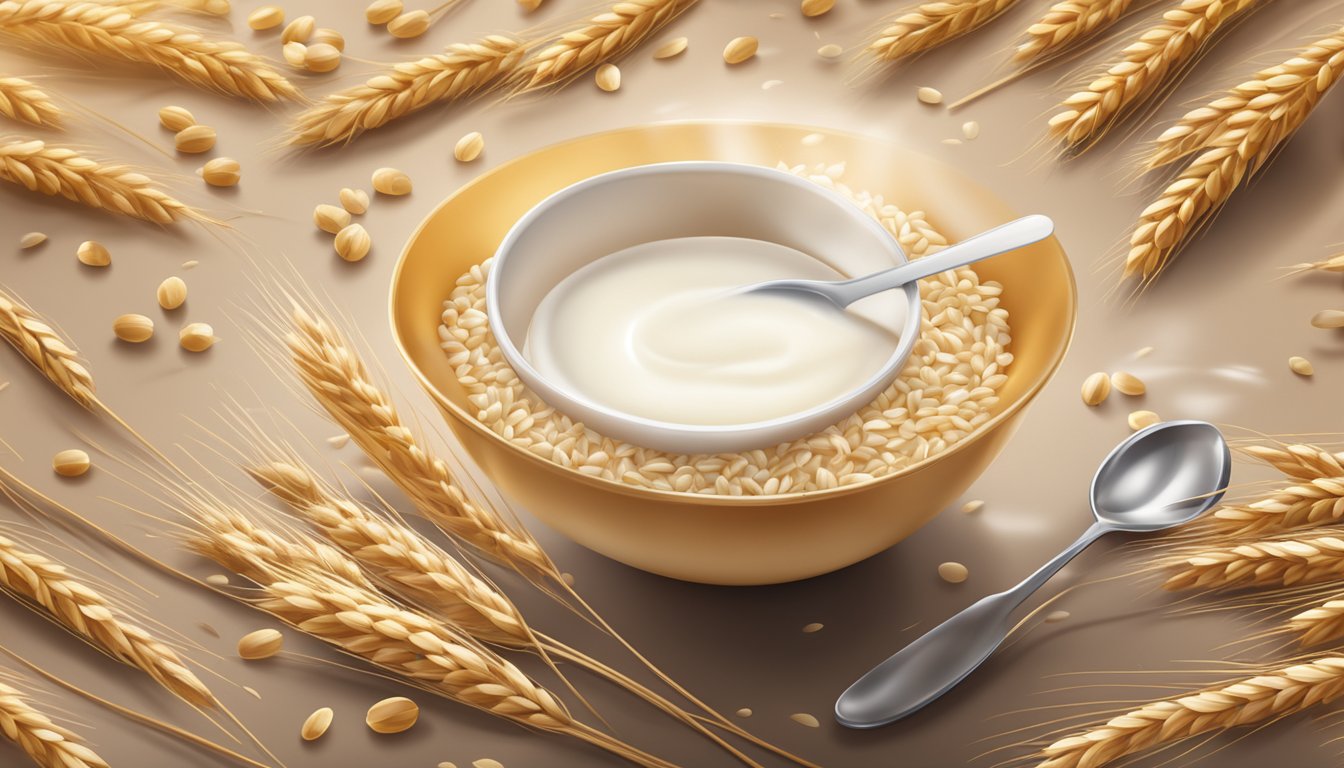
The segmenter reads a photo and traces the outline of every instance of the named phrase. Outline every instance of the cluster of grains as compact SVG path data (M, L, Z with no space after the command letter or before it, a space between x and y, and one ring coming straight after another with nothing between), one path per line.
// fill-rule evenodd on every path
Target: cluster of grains
M351 223L352 215L360 215L368 211L369 195L361 189L343 188L338 195L340 205L320 204L315 207L313 217L315 226L319 229L333 235L333 249L340 258L348 262L357 262L363 260L371 249L371 237L361 223ZM375 174L375 187L377 187L377 174Z
M1097 406L1106 400L1112 390L1131 397L1143 396L1146 392L1146 384L1138 377L1130 372L1119 371L1109 375L1104 372L1097 372L1088 376L1082 385L1081 394L1083 402L1089 406Z
M898 379L873 402L840 423L797 441L741 453L706 455L671 455L607 438L557 412L524 387L502 357L489 330L484 297L490 266L489 260L459 278L442 314L441 343L481 422L512 443L556 463L587 474L640 487L680 492L727 495L767 495L797 493L865 482L935 456L969 435L993 416L1012 360L1007 311L999 306L1000 285L981 281L970 267L921 281L922 314L921 335ZM845 194L893 234L912 258L945 246L947 241L928 224L922 212L906 213L877 196L850 190L838 181L844 167L809 169L801 166L787 170Z
M345 46L345 39L339 31L331 28L316 28L316 19L312 16L301 16L291 21L281 32L282 56L287 63L294 67L317 73L331 72L340 66ZM269 25L262 28L272 28L283 21L283 13L276 9L260 9L258 13L266 11L258 23Z

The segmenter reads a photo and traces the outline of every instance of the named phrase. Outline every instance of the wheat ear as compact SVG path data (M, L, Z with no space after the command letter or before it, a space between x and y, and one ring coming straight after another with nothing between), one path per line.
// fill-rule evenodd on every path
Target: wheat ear
M1097 768L1138 752L1210 732L1271 721L1334 699L1344 692L1344 657L1326 657L1178 698L1151 703L1083 733L1057 741L1044 749L1038 768Z
M866 48L867 52L881 61L896 61L934 48L971 32L986 24L1015 4L1017 0L940 0L921 4L898 13L883 21Z
M193 706L212 707L217 705L216 699L202 681L188 669L176 652L140 626L131 622L108 600L87 584L72 577L65 567L40 554L30 551L6 536L0 536L0 589L25 600L40 609L64 627L116 659L147 674L164 688Z
M1209 146L1215 137L1237 127L1248 125L1265 117L1288 122L1302 122L1315 106L1316 102L1338 75L1331 70L1339 54L1339 47L1328 39L1316 43L1285 62L1259 71L1250 79L1231 88L1206 104L1188 112L1156 139L1152 151L1145 160L1145 167L1151 169L1167 165Z
M1191 63L1216 32L1261 0L1182 0L1179 6L1164 13L1162 22L1143 31L1136 40L1122 50L1100 75L1090 79L1088 86L1065 99L1049 122L1050 133L1060 139L1070 148L1081 149L1099 139L1118 120L1169 84L1170 78Z
M1344 520L1344 476L1328 478L1318 478L1286 487L1252 503L1225 505L1217 510L1211 519L1214 530L1231 535L1244 536L1269 533L1298 528L1330 525Z
M428 451L422 438L402 421L397 410L343 334L326 318L295 303L290 313L291 329L284 339L300 380L321 406L413 502L417 510L461 544L526 575L561 582L558 570L535 541L521 526L470 500L452 475L447 463Z
M32 759L33 763L42 768L108 768L108 764L103 760L73 732L55 722L31 703L31 699L18 689L0 680L0 733Z
M349 142L365 131L381 126L436 103L458 101L483 91L515 68L522 59L524 51L522 44L511 38L493 35L474 43L451 45L442 53L396 64L359 85L330 94L295 117L290 126L288 142L297 145L329 145Z
M1254 445L1243 447L1243 452L1276 469L1292 479L1308 481L1321 478L1344 477L1344 452L1332 452L1318 446L1309 444L1287 444L1285 445Z
M524 60L510 76L509 80L515 92L533 90L566 83L600 64L620 58L634 49L682 13L696 4L697 0L627 0L612 5L604 12L580 22Z
M1344 539L1331 535L1313 537L1274 539L1205 550L1178 558L1177 571L1164 585L1171 590L1198 588L1220 589L1267 585L1289 586L1327 581L1344 575Z
M1322 97L1344 73L1344 32L1318 41L1298 53L1293 60L1314 62L1314 73L1284 78L1296 83L1290 91L1273 95L1272 102L1263 109L1251 106L1234 114L1205 141L1205 148L1142 214L1132 235L1124 269L1124 276L1140 275L1145 282L1154 279L1186 241L1187 237L1221 208L1243 181L1270 160L1276 150L1298 130Z
M673 703L623 674L577 650L543 634L534 633L510 598L407 525L372 511L328 487L307 467L291 457L250 464L246 470L264 487L273 492L371 574L382 580L388 593L424 609L481 642L510 648L535 650L548 660L553 656L572 662L626 689L715 742L748 766L760 767Z
M62 112L47 93L29 81L16 77L0 77L0 114L13 120L41 127L60 129L61 125Z
M84 407L93 408L98 404L93 377L73 345L49 325L47 321L12 295L0 287L0 335L59 389Z
M1300 634L1300 641L1302 646L1311 646L1344 637L1344 598L1337 597L1319 606L1297 614L1288 620L1286 629Z
M299 98L299 91L264 59L237 42L210 39L195 31L162 22L138 18L115 5L65 0L8 0L0 3L0 33L20 42L80 54L90 54L154 65L197 86L263 102L273 102L283 98Z
M1312 262L1307 262L1296 264L1289 268L1292 274L1297 274L1309 271L1315 271L1339 273L1344 273L1344 254L1337 254L1328 259Z
M234 549L239 541L281 537L273 532L260 537L246 516L200 507L192 510L198 522L198 531L188 537L188 547L258 584L263 594L249 602L300 631L436 694L532 728L575 737L647 768L674 768L668 763L642 752L575 720L562 703L518 668L463 633L420 612L394 603L372 587L361 585L337 574L360 569L352 559L332 573L329 560L310 559L302 553L318 551L323 545L297 534L288 537L283 560L267 560L265 555L239 557Z
M1028 28L1025 40L1019 44L1014 53L1014 60L1021 62L1046 59L1070 48L1114 24L1133 6L1134 0L1064 0L1051 6L1043 17Z
M72 149L51 145L39 140L27 140L16 137L0 137L0 180L49 196L59 196L84 205L164 225L183 218L206 223L218 222L158 189L149 178L123 165L101 163L89 158Z

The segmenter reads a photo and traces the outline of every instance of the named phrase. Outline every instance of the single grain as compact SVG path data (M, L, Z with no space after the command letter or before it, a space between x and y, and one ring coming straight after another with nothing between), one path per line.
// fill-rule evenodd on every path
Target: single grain
M196 124L195 119L191 112L182 107L169 105L160 109L158 113L159 120L162 126L176 133Z
M109 250L101 243L91 240L82 242L78 247L76 253L78 261L86 266L97 267L105 267L111 265L111 256Z
M65 477L74 477L81 476L87 473L91 467L91 460L87 452L79 449L66 449L55 454L52 461L53 470L59 475Z
M358 215L365 213L368 209L369 201L368 193L361 189L345 187L341 189L339 193L339 200L342 207L351 214Z
M149 317L139 314L124 314L115 319L113 325L114 332L118 339L132 343L141 343L151 338L153 334L153 322Z
M476 160L485 148L485 142L483 136L480 132L473 131L462 136L456 143L453 150L454 158L459 162L467 163ZM617 84L619 87L619 75Z
M179 333L179 340L180 346L188 351L196 353L205 351L212 347L218 340L214 335L213 329L209 324L202 322L194 322L183 327Z
M196 124L187 127L176 134L174 141L177 151L192 154L207 152L215 146L217 136L215 129L205 125Z
M174 310L182 306L187 298L187 286L181 278L176 276L172 276L162 281L156 292L156 297L159 304L164 310Z
M735 38L728 43L723 52L723 58L726 63L733 65L742 63L754 57L758 51L759 41L755 36L743 36Z
M968 569L963 563L952 561L942 563L938 567L938 574L944 581L955 584L964 582L968 577L969 573Z
M333 243L334 250L342 259L348 262L357 262L366 257L371 248L371 238L363 226L358 223L353 223L344 227L337 233Z
M1082 386L1081 394L1083 402L1089 406L1097 406L1106 400L1112 388L1111 378L1105 372L1095 372L1087 377Z
M387 195L398 196L409 194L412 190L412 182L410 177L402 171L387 166L376 170L372 175L371 182L376 192Z
M394 734L404 732L416 724L419 714L419 708L416 703L406 697L392 697L376 703L367 711L366 722L370 729L381 734Z

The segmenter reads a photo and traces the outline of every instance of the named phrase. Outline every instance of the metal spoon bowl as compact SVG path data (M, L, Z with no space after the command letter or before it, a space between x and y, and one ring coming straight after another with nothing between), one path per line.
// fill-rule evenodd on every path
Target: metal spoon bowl
M1096 520L1078 540L1014 588L983 598L933 629L864 675L840 696L835 707L837 721L850 728L874 728L905 718L943 695L983 663L1002 643L1011 628L1010 613L1069 561L1102 535L1116 531L1140 533L1159 531L1193 520L1220 502L1230 480L1231 456L1224 438L1214 425L1198 421L1171 421L1148 427L1124 440L1102 462L1091 484L1091 506Z

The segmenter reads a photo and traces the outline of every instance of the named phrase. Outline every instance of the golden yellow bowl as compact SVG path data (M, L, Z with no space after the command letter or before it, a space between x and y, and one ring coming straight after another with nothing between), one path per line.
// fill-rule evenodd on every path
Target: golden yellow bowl
M1018 215L983 189L935 160L875 139L797 126L714 122L645 126L583 137L510 161L469 183L437 207L411 237L392 277L391 312L394 336L412 370L441 409L458 440L508 499L580 544L636 568L684 580L731 585L766 584L801 579L839 569L881 552L913 532L965 491L1003 447L1028 405L1056 370L1070 342L1076 313L1075 285L1067 258L1054 238L981 263L976 268L984 278L1003 283L1002 305L1008 310L1015 357L994 416L974 433L935 457L867 483L793 495L766 497L723 497L650 490L596 478L554 464L504 440L476 420L439 344L437 330L443 303L458 276L490 256L514 222L548 194L589 176L634 165L683 160L719 160L768 164L846 163L845 184L876 193L906 210L928 210L931 223L954 241Z

